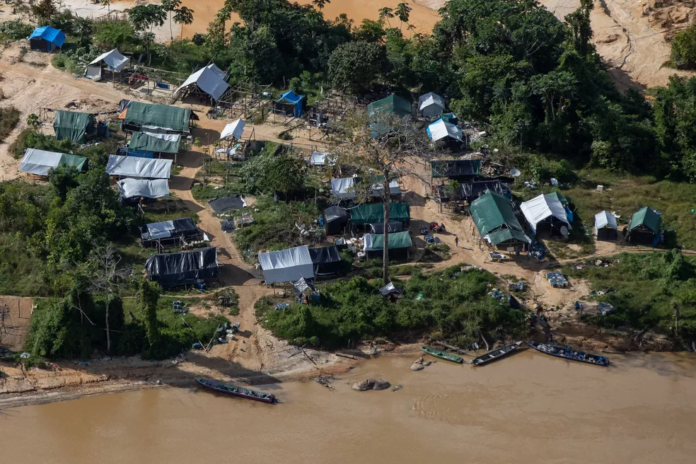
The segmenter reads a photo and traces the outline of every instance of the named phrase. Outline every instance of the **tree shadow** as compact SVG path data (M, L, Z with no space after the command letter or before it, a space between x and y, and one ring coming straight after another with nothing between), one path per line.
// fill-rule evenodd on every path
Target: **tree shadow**
M425 206L427 202L424 196L423 196L411 191L402 194L402 201L409 204L410 206L423 207Z

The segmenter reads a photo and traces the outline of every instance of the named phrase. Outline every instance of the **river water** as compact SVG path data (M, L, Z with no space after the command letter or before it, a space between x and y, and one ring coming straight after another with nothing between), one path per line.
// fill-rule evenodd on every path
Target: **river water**
M278 396L284 403L270 405L216 395L196 389L172 388L90 397L72 401L0 411L0 462L23 464L72 463L196 463L213 462L333 464L380 463L489 463L696 463L696 358L688 355L653 355L613 356L613 367L605 368L568 362L528 351L479 369L439 361L419 373L408 370L414 357L386 357L365 363L336 381L334 392L314 382L291 382L263 387ZM369 377L381 377L404 387L399 391L357 392L350 390L350 383Z

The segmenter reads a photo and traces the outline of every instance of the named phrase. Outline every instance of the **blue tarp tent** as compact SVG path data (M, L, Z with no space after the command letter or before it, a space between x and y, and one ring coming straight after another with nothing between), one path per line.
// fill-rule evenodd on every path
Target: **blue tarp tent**
M39 27L34 30L29 38L30 46L32 50L37 50L49 52L53 51L58 48L62 47L66 39L65 34L60 30L47 26Z
M302 116L304 107L304 103L305 97L301 95L297 95L291 90L281 95L280 99L277 100L276 103L286 104L288 103L294 106L294 117L298 117Z

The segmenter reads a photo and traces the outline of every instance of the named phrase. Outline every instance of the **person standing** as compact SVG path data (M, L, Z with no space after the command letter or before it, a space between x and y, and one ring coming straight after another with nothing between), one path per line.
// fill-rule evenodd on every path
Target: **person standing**
M455 246L458 247L459 245L459 241L458 236L455 235Z

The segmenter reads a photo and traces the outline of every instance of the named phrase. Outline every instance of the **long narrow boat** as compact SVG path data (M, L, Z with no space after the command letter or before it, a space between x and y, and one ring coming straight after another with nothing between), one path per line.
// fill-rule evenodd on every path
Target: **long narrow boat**
M477 357L472 360L472 364L475 366L480 366L491 362L506 356L518 349L521 346L522 342L517 342L512 344L490 351L482 355Z
M420 349L424 352L438 358L457 363L463 363L464 361L462 357L449 353L427 347L423 346L420 346Z
M221 382L215 380L200 378L196 378L196 381L202 386L206 388L220 393L267 403L274 403L278 402L277 398L272 394L258 391Z
M540 352L553 356L575 361L606 367L610 364L609 359L603 356L595 355L572 349L569 347L560 347L553 345L544 343L528 342L529 346Z

